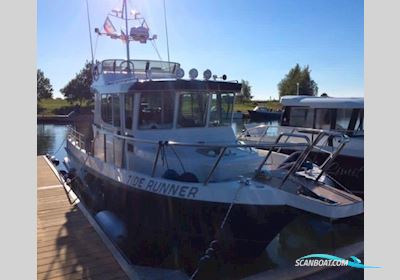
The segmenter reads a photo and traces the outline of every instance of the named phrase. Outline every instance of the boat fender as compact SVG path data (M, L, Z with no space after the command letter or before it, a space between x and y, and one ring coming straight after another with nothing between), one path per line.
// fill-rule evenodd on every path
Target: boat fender
M127 230L125 225L123 221L117 216L112 212L107 210L106 210L99 212L95 215L95 219L108 236L119 245L123 244L127 237Z
M302 164L302 168L303 167L307 170L313 169L313 163L310 161L306 161Z
M190 278L191 280L220 279L220 275L221 263L219 259L219 245L217 240L213 240L210 244L205 253L199 260L197 268Z
M59 172L63 179L66 181L67 177L68 177L68 173L64 170L60 170Z
M68 157L64 157L63 162L64 166L68 169L67 170L71 169L70 162L69 158Z
M178 178L178 181L189 182L199 182L199 181L196 175L190 172L186 172L182 173Z
M59 161L56 157L55 159L55 156L51 156L50 159L51 162L56 166L57 166L59 165Z
M178 180L179 176L179 175L175 170L171 169L167 169L162 176L162 178L172 180Z

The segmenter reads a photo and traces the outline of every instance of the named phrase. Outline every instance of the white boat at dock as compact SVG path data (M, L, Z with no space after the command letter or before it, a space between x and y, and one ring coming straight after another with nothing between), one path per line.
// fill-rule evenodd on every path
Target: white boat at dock
M218 79L207 69L200 80L197 69L191 69L186 80L181 64L168 61L132 60L128 54L127 59L110 59L97 63L94 67L94 81L91 87L94 94L94 105L93 138L88 139L72 128L67 134L67 148L70 178L81 199L95 214L104 211L125 225L127 234L117 242L129 249L129 257L145 259L149 251L161 258L169 253L172 244L205 249L211 240L218 239L227 258L242 258L258 256L275 236L295 217L306 214L315 215L332 220L349 218L363 213L363 200L340 188L325 172L348 141L348 137L341 133L316 129L304 129L315 136L314 141L309 141L300 133L286 133L286 137L306 140L302 143L287 143L283 142L238 144L232 125L234 102L241 89L241 83ZM319 165L307 161L307 157L327 136L341 143L338 148L330 151L330 159ZM274 150L295 148L303 149L295 158ZM128 41L135 41L136 29L132 29Z
M364 189L364 98L344 97L340 98L334 97L298 96L285 96L280 100L283 107L283 114L279 126L274 126L263 124L251 125L247 125L245 130L239 135L239 139L247 143L267 143L275 141L281 133L299 133L306 136L311 140L315 139L315 134L306 131L305 128L318 129L322 129L326 131L333 131L346 134L349 138L349 142L341 151L336 160L327 172L350 189L354 193L363 197ZM332 152L340 144L337 139L326 137L319 146L320 150L312 153L313 161L322 162L324 161L328 152ZM296 149L282 149L281 151L288 154L292 153ZM292 138L285 141L293 143L304 141Z

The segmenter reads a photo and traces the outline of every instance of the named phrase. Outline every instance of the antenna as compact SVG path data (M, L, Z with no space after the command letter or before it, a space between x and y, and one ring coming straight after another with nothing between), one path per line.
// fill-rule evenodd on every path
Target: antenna
M166 11L166 4L165 0L164 1L164 18L165 24L166 36L167 50L168 60L168 64L170 61L169 47L168 32L167 24Z
M89 31L90 43L91 51L92 65L92 69L94 65L94 57L93 48L91 32L91 26L90 22L89 9L88 0L86 0L87 11L88 25Z
M152 41L158 38L154 33L152 37L150 37L148 25L143 17L138 17L139 13L135 13L133 18L128 18L128 12L127 1L123 0L122 5L122 10L112 10L113 14L109 14L106 19L103 25L104 31L105 32L101 32L99 28L95 28L95 32L99 35L105 35L113 39L118 39L123 40L126 44L127 67L128 72L132 71L130 60L130 52L129 45L130 41L134 41L139 42L144 44L148 41ZM121 34L117 34L117 30L108 16L112 16L121 19L125 21L125 34L121 27ZM133 20L140 21L141 25L137 27L134 27L129 30L128 21ZM121 16L118 15L121 13Z
M130 36L127 34L129 34L128 25L127 8L126 0L124 0L123 3L123 9L125 13L125 22L126 32L126 36ZM130 62L129 64L130 59L129 46L129 40L126 40L127 57L128 71L130 71Z

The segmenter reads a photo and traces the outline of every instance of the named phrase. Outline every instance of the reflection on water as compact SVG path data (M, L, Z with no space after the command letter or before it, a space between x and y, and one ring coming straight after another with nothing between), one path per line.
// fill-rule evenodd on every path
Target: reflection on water
M37 124L37 155L43 155L47 154L54 155L61 161L67 156L65 149L64 150L65 144L65 140L67 132L67 125L41 124Z
M227 279L236 279L271 269L282 268L286 268L290 269L294 267L295 261L298 258L311 253L328 253L332 254L339 253L341 248L363 242L363 218L340 223L334 223L314 217L306 216L302 216L295 220L282 230L279 235L275 238L260 257L248 263L234 264L225 264L224 271ZM52 155L56 152L55 156L61 161L66 155L64 138L65 139L67 131L67 125L38 124L37 129L37 155L49 153L48 154ZM363 279L363 273L361 269L353 269L350 278L342 277L339 279ZM78 130L87 135L90 133L91 127L88 123L79 125ZM239 121L234 124L234 129L238 134L244 127L244 121ZM363 252L359 250L351 253L363 260ZM277 125L276 121L268 125Z

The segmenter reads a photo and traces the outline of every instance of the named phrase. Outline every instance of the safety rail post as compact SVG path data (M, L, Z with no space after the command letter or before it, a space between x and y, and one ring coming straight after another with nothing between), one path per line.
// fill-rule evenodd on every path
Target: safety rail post
M153 164L151 177L154 177L156 170L157 165L160 152L163 145L162 141L159 141L158 144L158 146L155 159Z
M303 135L298 135L290 133L281 133L277 138L275 141L274 145L270 147L268 153L260 165L257 169L256 174L258 174L261 170L262 168L265 164L272 153L273 150L277 145L282 137L285 136L288 138L291 136L291 137L304 138L308 145L310 145L310 142L307 136ZM287 142L286 140L285 143ZM279 149L281 149L280 147Z
M216 161L213 166L204 182L204 185L207 185L211 177L219 163L224 155L226 150L227 150L227 148L226 146L222 148L218 157Z
M303 164L312 150L314 146L318 143L325 133L322 130L317 136L313 142L306 148L293 165L285 176L280 185L279 188L281 188L288 178Z
M315 180L316 181L318 181L325 172L329 169L333 162L341 151L344 148L345 144L349 142L349 140L348 136L344 135L342 135L341 139L342 137L341 143L337 150L332 154L328 157L328 158L321 166L321 171L320 173Z
M260 144L262 140L265 136L266 134L267 136L267 132L269 128L269 126L266 126L266 128L262 135L261 136L258 142L256 143L259 144Z
M290 134L294 134L294 133L296 130L296 128L294 128L288 133ZM290 138L288 135L284 143L287 143ZM282 148L280 148L276 151L279 153L280 152Z

